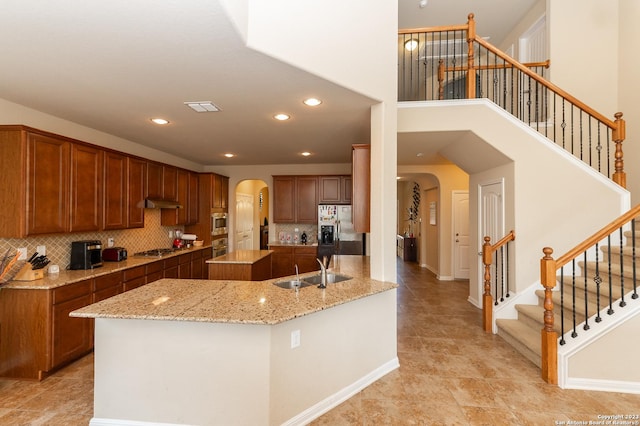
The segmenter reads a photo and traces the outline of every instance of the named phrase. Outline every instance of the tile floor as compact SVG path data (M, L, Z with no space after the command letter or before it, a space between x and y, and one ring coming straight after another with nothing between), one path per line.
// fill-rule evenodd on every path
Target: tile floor
M538 368L516 352L498 336L482 332L480 311L467 302L468 282L438 282L432 274L412 263L398 262L398 352L400 368L384 377L347 401L313 422L313 426L334 425L555 425L598 419L598 415L640 415L640 395L570 390L563 390L542 382ZM0 379L0 425L57 425L64 426L87 425L92 417L93 405L93 356L89 355L39 383Z

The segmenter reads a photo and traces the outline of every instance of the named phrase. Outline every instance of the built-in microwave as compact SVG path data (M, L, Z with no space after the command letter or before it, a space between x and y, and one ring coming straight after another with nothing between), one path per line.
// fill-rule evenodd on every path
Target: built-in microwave
M212 219L211 217L212 225L211 227L212 231L212 235L214 236L227 234L228 230L227 229L227 213L212 213Z

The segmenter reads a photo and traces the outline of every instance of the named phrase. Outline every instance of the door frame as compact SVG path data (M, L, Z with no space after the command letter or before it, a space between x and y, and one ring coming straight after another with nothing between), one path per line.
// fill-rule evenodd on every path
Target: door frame
M456 276L457 271L455 265L458 252L457 248L455 231L456 227L456 213L457 209L456 204L457 203L456 196L466 194L469 201L469 190L453 190L451 194L452 194L452 206L451 239L452 248L451 263L451 275L454 280L459 279L469 279L469 273L466 278ZM467 219L470 220L470 210L467 215ZM469 264L468 268L470 271L471 265ZM469 209L471 205L468 200ZM469 258L469 263L471 263L470 255Z

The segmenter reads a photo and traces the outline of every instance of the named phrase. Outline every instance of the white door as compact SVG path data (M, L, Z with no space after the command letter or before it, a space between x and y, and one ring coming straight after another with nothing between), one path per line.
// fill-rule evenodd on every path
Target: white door
M490 237L490 244L494 244L505 235L504 228L504 216L503 193L504 182L502 180L495 182L490 182L480 185L479 195L480 201L478 246L478 261L479 293L481 296L484 292L484 265L482 262L482 248L485 236ZM495 278L495 266L492 265L491 276Z
M253 232L254 226L253 222L254 216L254 205L253 196L249 194L236 193L236 200L235 243L236 241L235 247L239 250L253 250Z
M469 235L469 197L468 192L462 192L456 191L452 193L453 205L453 222L454 240L453 244L454 276L455 279L469 279L470 256Z

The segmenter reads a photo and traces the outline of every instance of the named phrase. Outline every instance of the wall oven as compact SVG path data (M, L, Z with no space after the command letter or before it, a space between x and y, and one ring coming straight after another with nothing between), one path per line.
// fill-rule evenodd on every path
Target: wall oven
M213 257L216 257L221 256L227 254L228 248L228 239L226 238L218 238L214 240L213 240L212 244L213 250Z
M227 213L212 213L211 219L212 223L211 227L213 236L224 235L228 233L227 228Z

